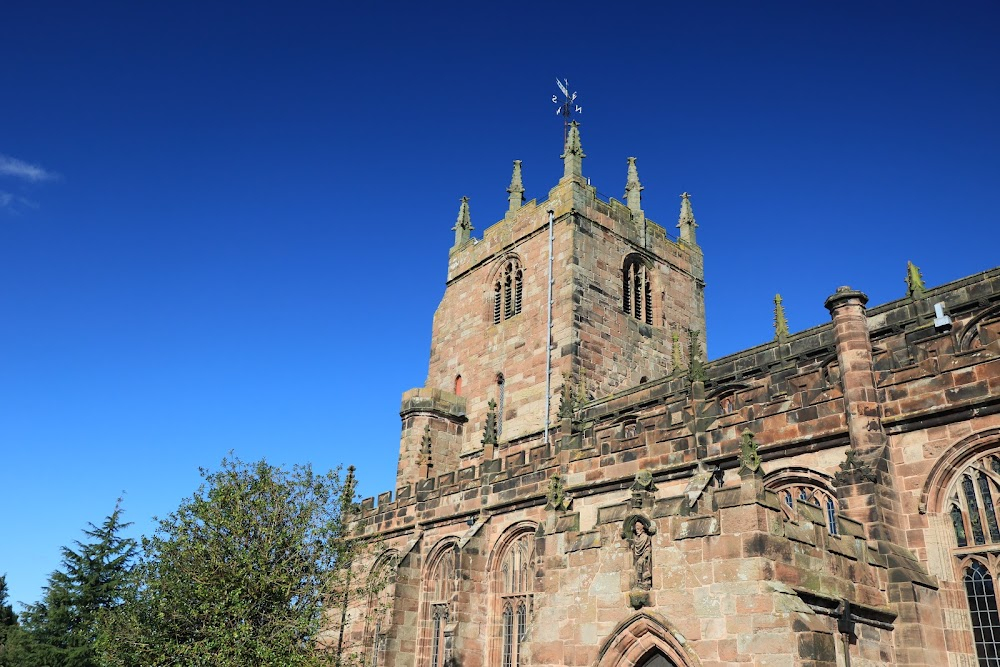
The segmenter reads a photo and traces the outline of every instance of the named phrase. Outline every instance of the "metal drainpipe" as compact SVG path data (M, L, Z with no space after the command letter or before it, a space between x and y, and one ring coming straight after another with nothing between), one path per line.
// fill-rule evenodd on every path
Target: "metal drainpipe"
M851 612L852 614L850 601L843 598L836 611L839 612L837 619L837 628L841 635L844 651L844 663L845 667L851 667L850 644L851 635L853 630Z
M549 239L548 262L548 294L546 339L546 390L544 432L543 440L547 446L549 438L551 395L551 348L553 293L553 230L554 212L549 210Z

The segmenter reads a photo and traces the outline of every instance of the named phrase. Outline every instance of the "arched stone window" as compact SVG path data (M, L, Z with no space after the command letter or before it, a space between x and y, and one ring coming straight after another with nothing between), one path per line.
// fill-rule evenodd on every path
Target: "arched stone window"
M392 605L394 598L396 567L398 560L398 553L390 550L378 558L370 571L366 580L366 587L368 595L368 608L365 620L365 638L366 664L372 667L379 667L385 664L385 655L387 638L392 616Z
M1000 667L1000 623L995 584L1000 567L1000 533L997 514L1000 497L1000 452L994 446L990 448L981 448L971 461L951 468L953 475L943 499L942 513L946 516L954 535L953 551L966 593L971 618L974 642L980 666Z
M995 580L987 566L980 559L970 559L964 568L963 582L965 587L971 615L974 640L980 666L993 667L1000 665L1000 619L995 588Z
M493 566L493 614L492 651L494 667L519 667L524 664L522 656L522 646L528 632L532 608L535 550L535 532L532 526L523 526L516 529L500 542Z
M638 254L633 254L626 257L622 268L623 292L623 311L638 320L652 325L653 321L652 310L652 284L651 267Z
M437 550L431 558L427 576L424 582L424 600L423 611L421 664L427 667L443 667L451 656L454 631L454 621L453 600L457 591L457 545L452 542Z
M839 534L836 517L839 509L835 494L827 479L822 475L805 469L797 470L778 470L766 477L766 487L776 492L783 505L792 511L798 503L807 503L820 508L823 512L828 532L832 535Z
M1000 500L1000 455L992 453L977 459L963 471L953 483L951 491L948 496L948 513L954 526L957 547L982 546L989 546L1000 549L1000 528L997 517L997 504Z
M521 313L523 300L523 284L524 280L523 271L517 259L507 259L497 275L493 287L492 308L493 324L499 324Z

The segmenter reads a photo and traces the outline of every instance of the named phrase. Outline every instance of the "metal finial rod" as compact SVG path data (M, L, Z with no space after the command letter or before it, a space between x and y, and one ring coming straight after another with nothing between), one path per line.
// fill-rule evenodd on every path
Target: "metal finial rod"
M556 83L563 97L560 101L559 95L553 95L551 99L554 104L558 105L556 113L563 116L564 122L564 145L568 136L568 128L574 113L582 113L582 106L575 104L577 93L569 91L569 85L568 80L564 78L560 81L557 77Z

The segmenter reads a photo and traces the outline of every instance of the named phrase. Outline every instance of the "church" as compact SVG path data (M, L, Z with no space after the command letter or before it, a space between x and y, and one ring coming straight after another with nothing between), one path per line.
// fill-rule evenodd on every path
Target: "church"
M829 322L791 333L777 298L773 341L711 361L706 359L703 261L691 199L683 194L676 236L644 215L636 160L628 159L624 202L600 199L584 175L580 127L572 124L565 139L563 176L543 201L525 201L520 162L514 162L507 214L474 239L467 199L460 206L442 301L435 314L427 383L403 394L396 489L360 503L361 522L381 547L361 576L389 575L387 586L354 605L347 630L371 667L556 667L727 667L1000 666L1000 617L995 588L1000 558L1000 268L931 288L911 264L904 298L871 306L861 286L838 288L825 299Z

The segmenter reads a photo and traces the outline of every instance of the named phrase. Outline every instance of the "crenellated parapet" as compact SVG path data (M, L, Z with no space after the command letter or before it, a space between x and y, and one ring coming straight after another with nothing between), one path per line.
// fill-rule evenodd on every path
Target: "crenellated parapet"
M682 370L611 395L576 403L567 422L578 439L543 444L540 431L497 446L494 460L488 464L458 451L465 398L440 390L415 389L406 394L401 413L410 446L401 455L401 467L414 472L401 478L395 509L475 489L482 499L477 507L488 508L502 488L516 488L517 480L561 464L571 486L622 484L640 467L647 467L670 479L686 479L699 465L731 472L738 469L741 433L749 428L757 435L763 462L831 450L827 472L834 476L852 439L834 328L832 322L704 364L704 379L698 392ZM971 410L1000 412L1000 402L988 381L979 378L1000 363L1000 309L991 315L990 298L1000 304L1000 270L974 280L928 290L928 296L946 301L955 323L949 332L934 332L932 324L915 336L911 327L922 316L906 298L871 310L867 316L872 339L875 388L887 434L898 434L922 424L944 424ZM429 474L418 475L420 450L427 426L431 426L434 465Z

